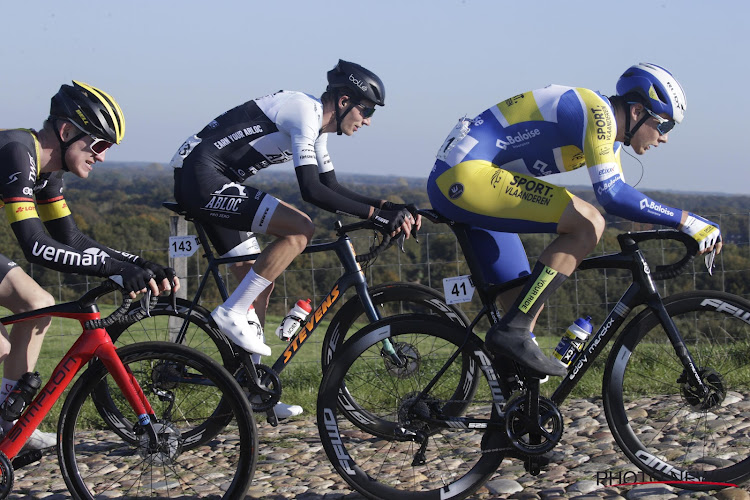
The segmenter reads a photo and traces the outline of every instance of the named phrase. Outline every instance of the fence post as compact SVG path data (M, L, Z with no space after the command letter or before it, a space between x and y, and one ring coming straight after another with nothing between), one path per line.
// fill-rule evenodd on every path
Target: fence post
M176 274L180 279L180 289L176 294L178 298L187 299L188 281L188 257L177 257L175 258L169 257L169 265L175 270ZM175 215L170 217L170 236L187 236L187 221L181 216ZM179 332L182 321L178 318L170 316L168 320L169 337L170 341L174 341Z

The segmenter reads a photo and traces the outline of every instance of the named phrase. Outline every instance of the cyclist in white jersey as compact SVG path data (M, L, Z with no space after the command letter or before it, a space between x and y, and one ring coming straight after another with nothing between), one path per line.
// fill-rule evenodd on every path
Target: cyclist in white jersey
M244 266L236 273L245 276L226 302L212 311L212 316L222 331L239 346L256 355L270 355L271 351L264 341L262 325L273 282L307 245L314 234L314 223L302 211L245 183L247 179L272 165L293 162L303 200L329 211L372 220L383 233L395 234L402 231L409 237L413 226L418 229L421 221L413 216L405 204L399 204L358 194L340 185L337 181L327 149L328 133L351 136L361 128L370 125L376 105L383 106L385 94L383 83L375 74L359 65L341 60L327 75L328 87L320 99L301 92L284 90L246 102L218 116L197 134L188 138L173 158L172 165L175 169L175 198L188 213L207 226L210 239L221 255L245 255L259 251L253 232L273 235L277 238L265 248L249 270ZM301 413L299 406L289 413L287 404L275 409L278 417Z

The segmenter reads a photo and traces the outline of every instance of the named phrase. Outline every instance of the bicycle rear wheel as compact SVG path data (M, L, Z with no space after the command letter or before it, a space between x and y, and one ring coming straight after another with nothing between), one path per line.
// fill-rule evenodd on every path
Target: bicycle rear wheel
M721 488L719 483L738 484L750 478L750 435L747 431L747 418L750 404L750 302L729 293L694 291L667 297L664 302L669 315L675 323L698 370L701 379L710 389L709 395L701 396L688 384L683 367L655 314L649 310L643 311L629 323L612 348L604 375L604 408L610 428L617 442L632 462L653 478L666 481L685 481L675 485L686 489L707 490Z
M325 452L336 470L350 486L370 498L401 499L464 498L481 487L501 463L504 425L496 419L491 424L493 394L499 394L494 370L479 338L448 321L436 317L404 315L384 319L365 328L346 343L325 374L320 389L317 404L318 427ZM400 376L400 370L383 362L380 342L387 337L395 345L422 346L423 355L408 377ZM455 390L467 368L472 381L479 380L479 394L473 401L458 401L454 399ZM423 396L419 396L446 362L463 345L461 353ZM340 409L339 404L344 383L350 399L357 401L357 408ZM474 418L473 422L451 417L453 404L465 409L464 417ZM471 356L469 362L464 365L463 355ZM411 438L419 435L420 443ZM419 449L423 438L425 448Z
M169 297L159 297L155 307L150 309L149 316L131 324L116 324L106 329L117 347L140 342L153 341L176 342L181 329L186 321L183 336L180 343L199 350L224 366L232 373L236 367L237 363L232 346L223 334L214 326L210 318L210 312L201 306L197 305L191 307L192 303L188 300L177 298L177 311L173 310ZM141 302L136 302L131 305L128 316L132 315L141 309Z
M126 440L103 421L93 402L92 393L105 380L114 388L115 382L99 360L91 365L78 380L65 400L59 424L60 445L58 449L61 471L70 491L79 498L108 498L112 496L178 498L243 498L252 479L257 459L257 433L250 406L237 382L219 365L207 356L187 347L170 343L148 342L124 347L117 350L123 363L133 374L154 410L153 422L161 440L158 450L149 449L147 435L133 428L134 440ZM138 420L129 406L119 406L119 411L133 421ZM179 380L206 380L206 384L183 383ZM206 430L203 434L194 434L197 425ZM164 379L164 370L171 371L174 376Z

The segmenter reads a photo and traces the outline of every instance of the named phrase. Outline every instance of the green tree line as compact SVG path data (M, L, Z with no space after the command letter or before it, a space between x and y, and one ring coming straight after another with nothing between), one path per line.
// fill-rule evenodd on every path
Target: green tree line
M65 195L79 228L96 240L111 247L137 253L148 259L166 263L171 212L161 206L162 201L172 201L172 169L162 164L96 165L88 180L67 175ZM715 276L709 276L696 259L694 272L663 284L667 293L693 288L720 289L747 296L750 273L747 196L700 195L669 192L648 192L651 197L667 205L683 208L706 216L721 223L726 244ZM366 272L373 283L400 281L421 282L442 290L442 278L468 273L462 254L448 226L425 222L419 243L408 241L403 252L392 249L384 253ZM628 284L627 276L617 272L586 271L576 274L548 304L543 321L551 325L564 324L586 313L602 320L608 306L617 300ZM341 273L335 256L327 253L297 258L277 284L271 313L284 314L287 303L283 298L323 297ZM341 216L327 212L302 201L295 176L291 169L279 172L266 171L250 180L251 184L299 208L310 215L316 226L315 239L330 239L334 237L333 225ZM425 190L426 179L339 174L339 180L356 192L397 202L409 201L423 207L430 206ZM80 295L81 276L64 275L34 265L33 275L43 286L63 285L61 294L67 301ZM616 234L623 231L652 228L646 225L630 223L607 215L608 228L595 253L617 252ZM0 241L5 255L22 264L26 262L7 222L0 230ZM523 240L532 264L553 235L523 235ZM677 256L678 248L658 243L649 252L657 264ZM354 240L357 251L366 251L373 234L364 233ZM592 190L588 187L570 191L597 205ZM203 266L199 256L190 261L189 274L197 274ZM218 300L214 286L208 286L205 300ZM476 298L473 303L464 305L467 309L478 309ZM189 292L193 291L197 280L190 280ZM259 236L262 246L269 241L265 236Z

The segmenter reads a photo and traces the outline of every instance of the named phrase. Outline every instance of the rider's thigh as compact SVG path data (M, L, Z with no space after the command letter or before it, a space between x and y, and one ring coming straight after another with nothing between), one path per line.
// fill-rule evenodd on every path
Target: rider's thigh
M267 229L267 234L273 235L278 237L295 236L301 236L305 238L309 241L312 237L314 233L315 227L309 216L296 208L279 199L279 204L276 208L272 216Z
M558 234L584 234L594 236L597 242L601 238L605 227L605 219L596 207L576 196L572 195L571 201L564 211L559 221L557 230Z

